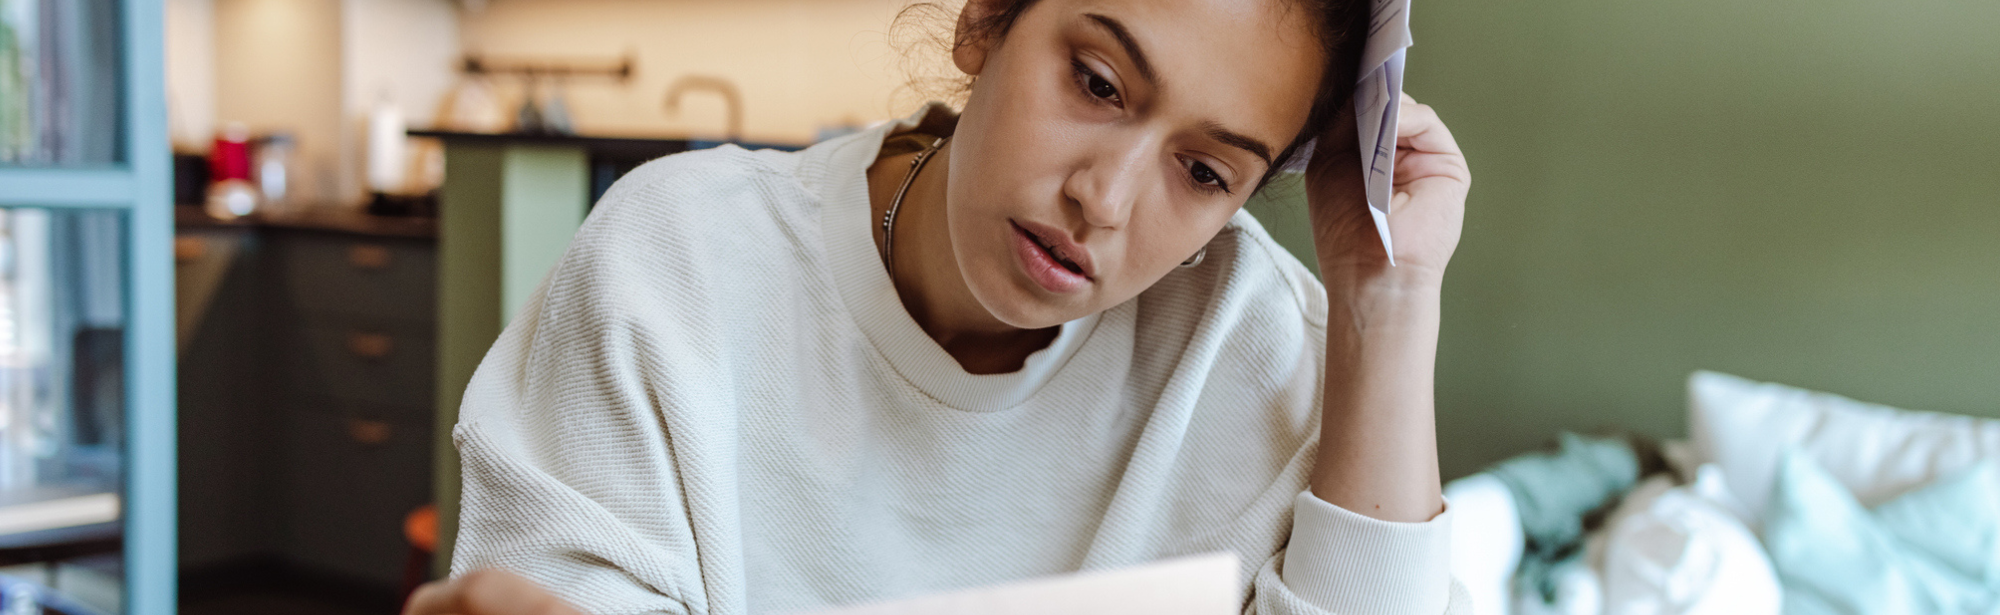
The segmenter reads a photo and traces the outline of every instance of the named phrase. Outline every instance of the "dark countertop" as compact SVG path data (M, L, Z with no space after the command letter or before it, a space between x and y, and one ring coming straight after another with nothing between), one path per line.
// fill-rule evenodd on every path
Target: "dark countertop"
M796 150L805 147L799 144L749 142L662 136L652 137L605 135L571 135L520 133L481 133L433 130L408 130L408 136L436 138L454 142L498 145L519 143L580 146L594 154L623 158L636 157L649 158L689 150L715 147L725 143L733 143L748 149L769 149Z
M355 207L327 206L307 206L294 213L279 214L257 213L232 220L218 220L207 215L199 206L175 206L175 225L177 230L212 228L275 228L337 232L368 236L435 240L437 233L437 219L430 217L399 217L370 215Z

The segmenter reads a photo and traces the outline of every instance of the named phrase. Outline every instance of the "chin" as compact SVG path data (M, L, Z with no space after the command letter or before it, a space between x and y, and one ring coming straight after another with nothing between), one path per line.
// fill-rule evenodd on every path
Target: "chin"
M994 318L1010 326L1022 329L1041 329L1055 326L1087 316L1092 313L1081 297L1071 297L1077 304L1050 297L1037 291L1033 282L1021 274L1005 267L1006 263L990 262L976 270L962 270L972 295ZM1086 289L1079 293L1088 296L1093 289Z

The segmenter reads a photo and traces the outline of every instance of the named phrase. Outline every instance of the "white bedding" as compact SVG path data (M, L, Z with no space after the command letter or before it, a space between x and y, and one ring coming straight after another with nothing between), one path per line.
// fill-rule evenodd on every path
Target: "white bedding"
M1787 445L1808 452L1864 504L1873 506L1973 463L2000 458L2000 420L1900 409L1782 385L1756 382L1715 372L1695 372L1689 379L1689 442L1664 446L1681 480L1659 476L1635 489L1601 528L1588 539L1583 564L1558 574L1559 600L1552 606L1514 596L1511 577L1521 558L1523 536L1511 494L1501 481L1480 473L1454 482L1445 488L1455 512L1452 552L1454 575L1468 587L1477 614L1561 615L1774 614L1782 607L1782 591L1757 536L1779 456Z

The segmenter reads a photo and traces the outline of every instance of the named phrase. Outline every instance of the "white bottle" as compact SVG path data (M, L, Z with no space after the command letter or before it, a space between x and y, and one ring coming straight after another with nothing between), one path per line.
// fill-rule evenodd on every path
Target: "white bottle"
M385 96L375 107L369 119L367 168L368 186L373 193L394 194L403 192L407 181L406 127L401 109Z

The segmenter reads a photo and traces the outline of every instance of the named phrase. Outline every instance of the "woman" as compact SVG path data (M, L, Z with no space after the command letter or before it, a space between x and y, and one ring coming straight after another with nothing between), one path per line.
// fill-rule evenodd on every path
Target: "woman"
M1433 424L1432 379L1443 272L1457 242L1470 174L1449 132L1426 107L1403 100L1392 224L1397 266L1390 266L1362 199L1349 99L1367 10L1352 0L970 0L957 22L954 64L973 80L962 115L935 105L904 121L793 153L717 150L667 157L636 170L606 195L550 277L494 346L468 388L456 437L464 462L464 500L452 581L424 588L410 613L734 613L803 610L1221 550L1236 552L1248 581L1246 610L1264 613L1444 612L1464 605L1450 578ZM1315 136L1332 145L1311 160L1305 182L1324 287L1239 210L1249 196Z

